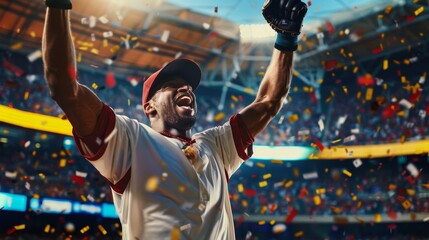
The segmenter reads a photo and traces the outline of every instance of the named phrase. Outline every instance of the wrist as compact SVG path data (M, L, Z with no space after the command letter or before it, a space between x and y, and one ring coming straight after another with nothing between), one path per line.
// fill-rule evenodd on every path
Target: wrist
M66 9L72 9L72 5L71 0L45 0L45 4L46 6L51 8Z
M274 47L279 50L282 51L294 51L297 49L298 43L298 35L294 35L290 33L286 32L287 33L279 33L281 32L277 33L277 36Z

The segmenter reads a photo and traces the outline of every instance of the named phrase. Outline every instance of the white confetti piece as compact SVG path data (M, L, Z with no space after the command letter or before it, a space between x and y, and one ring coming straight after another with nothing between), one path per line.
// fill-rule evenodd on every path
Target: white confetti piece
M183 53L181 52L177 52L175 55L175 59L180 58L181 57Z
M180 231L183 231L188 229L191 228L191 224L188 224L184 225L180 227Z
M32 141L26 141L24 145L25 148L28 148L30 146L31 142Z
M99 16L99 21L104 24L106 24L110 21L106 18L108 17L102 16L100 18Z
M17 172L16 171L14 172L7 171L6 170L5 175L7 178L15 179L17 176Z
M81 24L86 25L90 24L89 23L89 21L87 17L83 17L82 19L81 17Z
M354 128L356 129L351 129L351 133L355 134L359 134L360 133L360 129L358 128Z
M316 172L311 172L309 173L303 173L303 178L307 180L312 179L317 179L318 177L318 173Z
M358 168L363 164L361 159L357 159L353 161L353 165L357 168Z
M325 127L324 124L323 120L321 118L318 122L318 124L321 132L322 131L323 131Z
M42 53L40 49L38 50L37 50L28 55L27 57L30 62L33 62L38 59L42 56Z
M106 32L102 32L104 33L102 34L104 38L108 38L113 36L113 32L111 31L104 31Z
M245 165L250 166L248 167L253 167L254 166L254 162L250 161L245 161Z
M94 28L95 27L97 22L97 18L94 16L90 16L89 20L89 24L88 22L90 28Z
M350 135L352 136L349 136L345 138L344 138L343 142L345 143L349 142L354 141L356 140L356 136L354 135Z
M87 173L85 172L77 171L75 172L76 176L78 176L84 178L88 177L87 176Z
M411 103L407 100L406 99L402 99L399 103L401 105L408 109L409 109L413 106L412 103Z
M424 75L422 76L421 76L419 80L419 84L421 84L421 85L425 83L426 79L426 76Z
M414 178L418 177L419 173L419 172L415 165L411 163L409 163L406 167L407 169Z
M165 43L167 42L170 34L170 31L168 30L164 30L161 36L160 40Z
M104 139L104 143L108 143L111 139L117 132L117 130L115 127L110 134Z

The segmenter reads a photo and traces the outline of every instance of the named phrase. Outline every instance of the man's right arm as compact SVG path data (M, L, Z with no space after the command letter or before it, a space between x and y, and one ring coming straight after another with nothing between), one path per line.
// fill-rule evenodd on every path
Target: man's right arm
M92 133L95 128L98 117L103 108L103 104L99 98L88 88L77 81L77 75L74 44L72 40L70 22L70 10L52 8L48 7L46 13L45 23L42 41L42 47L45 77L50 90L51 97L54 99L64 112L72 125L76 133L81 136L86 136Z

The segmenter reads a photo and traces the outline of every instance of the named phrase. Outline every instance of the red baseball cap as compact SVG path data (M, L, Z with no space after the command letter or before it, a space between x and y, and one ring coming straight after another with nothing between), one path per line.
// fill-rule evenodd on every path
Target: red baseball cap
M171 77L180 77L184 80L192 87L193 91L197 88L200 82L202 74L199 65L195 62L189 59L179 58L180 59L175 59L169 62L163 67L159 70L151 75L144 83L143 86L142 103L143 105L152 98L153 94L158 90L161 85L171 79Z

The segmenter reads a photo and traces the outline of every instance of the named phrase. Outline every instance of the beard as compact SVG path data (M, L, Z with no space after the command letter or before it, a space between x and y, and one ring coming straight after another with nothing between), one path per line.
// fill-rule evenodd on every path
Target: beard
M172 129L184 130L188 130L192 128L196 121L196 115L197 109L195 103L194 109L195 113L193 116L189 115L186 115L182 116L177 112L176 105L172 100L171 102L163 104L159 104L162 110L160 113L162 114L164 121L166 127Z

